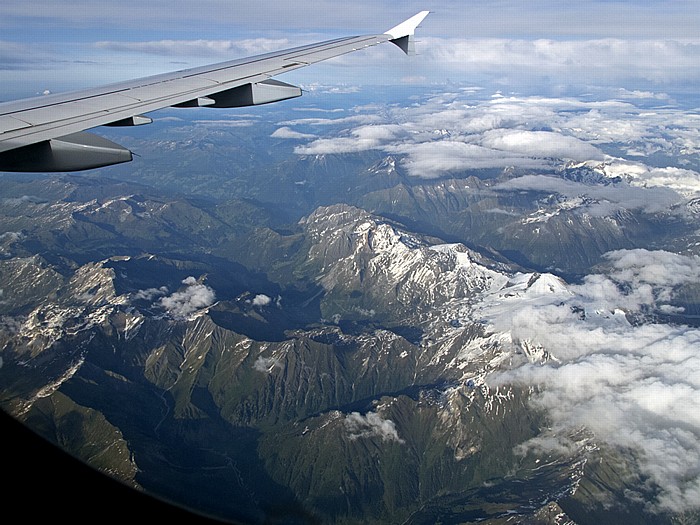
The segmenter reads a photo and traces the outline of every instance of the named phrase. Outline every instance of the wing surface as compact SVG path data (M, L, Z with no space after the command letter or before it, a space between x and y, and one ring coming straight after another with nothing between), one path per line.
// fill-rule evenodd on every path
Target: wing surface
M0 104L0 171L74 171L130 161L133 157L129 150L104 138L84 131L99 126L130 126L150 123L150 119L141 114L167 107L236 107L263 104L300 96L300 88L279 81L271 77L318 62L386 42L392 42L408 54L412 53L414 30L430 12L423 11L382 34L346 37L255 56L75 92L37 97Z

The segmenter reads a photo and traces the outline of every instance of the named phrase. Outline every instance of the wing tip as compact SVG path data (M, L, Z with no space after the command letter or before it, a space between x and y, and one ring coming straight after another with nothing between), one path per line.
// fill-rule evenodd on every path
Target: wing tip
M399 39L405 37L413 36L417 27L426 17L431 12L426 10L420 12L385 32L388 35L393 39Z

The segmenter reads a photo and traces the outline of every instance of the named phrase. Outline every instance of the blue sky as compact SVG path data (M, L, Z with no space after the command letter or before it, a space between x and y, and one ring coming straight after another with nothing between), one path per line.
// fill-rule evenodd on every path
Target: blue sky
M192 0L169 1L43 0L5 0L0 7L0 78L4 99L89 86L205 64L344 35L381 32L424 8L433 11L419 30L418 57L407 59L392 46L383 46L287 75L289 81L354 84L391 83L441 84L449 81L492 86L511 91L583 92L592 87L690 91L700 80L700 4L697 0L591 1L544 0L422 1L356 1L351 4L324 0L305 2Z

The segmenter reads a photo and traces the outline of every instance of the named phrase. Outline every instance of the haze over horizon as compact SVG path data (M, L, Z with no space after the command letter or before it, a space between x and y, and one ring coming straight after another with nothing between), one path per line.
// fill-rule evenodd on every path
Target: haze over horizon
M466 83L521 93L578 94L594 88L688 92L700 81L700 35L700 6L691 0L653 0L644 2L595 0L574 3L541 0L525 3L513 0L474 2L401 2L354 2L350 5L327 1L297 6L267 0L255 3L214 0L199 2L84 2L23 2L11 0L0 6L0 71L3 77L2 100L97 85L227 60L341 36L382 32L419 10L431 10L431 14L418 31L418 56L406 60L394 49L378 48L315 66L313 73L303 71L281 76L286 81L363 85L368 84L423 84Z

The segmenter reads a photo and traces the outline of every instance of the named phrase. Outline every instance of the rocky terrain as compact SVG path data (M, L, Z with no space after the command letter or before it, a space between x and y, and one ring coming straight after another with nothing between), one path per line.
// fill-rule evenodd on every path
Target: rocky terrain
M158 141L158 128L146 142L162 150L184 152L178 159L165 155L160 170L130 172L116 167L113 178L102 175L3 176L0 216L0 407L11 416L76 457L130 487L235 523L514 523L690 523L695 515L648 507L665 493L657 478L634 465L637 458L604 441L584 425L562 428L545 408L538 384L497 379L522 370L566 364L566 346L545 346L533 333L504 327L503 319L516 322L529 312L555 311L550 337L585 324L592 334L655 323L697 326L700 290L691 280L673 279L660 291L619 264L626 250L665 250L691 258L698 254L697 199L689 198L672 209L624 208L615 199L634 190L604 163L571 163L537 173L560 181L561 191L544 190L522 169L484 169L431 179L410 178L397 157L373 150L351 155L280 155L274 147L262 154L254 136L228 131ZM626 309L602 308L585 295L588 275L617 275L617 283L601 290L628 298ZM636 290L654 298L647 307L632 304ZM218 150L235 142L235 165Z

